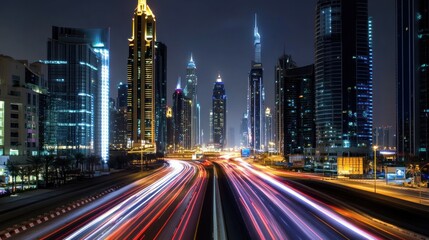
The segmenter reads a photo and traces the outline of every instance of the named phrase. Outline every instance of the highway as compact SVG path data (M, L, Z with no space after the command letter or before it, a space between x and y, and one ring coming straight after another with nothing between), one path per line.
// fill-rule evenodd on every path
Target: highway
M194 163L181 161L167 161L168 165L149 176L141 179L95 202L63 216L53 219L47 224L43 224L16 236L28 239L138 239L144 238L149 239L190 239L194 237L199 219L208 177L206 171L202 165Z
M405 236L409 238L413 236L420 237L420 235L409 235L409 233L402 233L402 229L394 228L379 224L373 224L370 218L362 217L351 217L349 210L325 204L291 186L284 183L275 176L268 173L264 173L238 158L233 160L224 160L218 162L227 176L236 199L239 203L239 207L250 235L258 239L380 239L403 239Z

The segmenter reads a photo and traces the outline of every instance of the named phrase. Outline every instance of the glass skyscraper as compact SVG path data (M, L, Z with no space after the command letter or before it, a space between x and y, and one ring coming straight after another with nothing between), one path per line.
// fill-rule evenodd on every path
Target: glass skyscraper
M213 143L221 149L226 146L226 116L227 98L224 85L219 74L214 85L212 99L212 121Z
M315 72L316 94L316 128L317 148L320 153L341 154L363 154L367 153L372 144L373 105L372 96L372 24L368 16L368 0L317 0L315 27Z
M173 147L174 151L179 151L191 149L191 115L192 101L187 97L185 95L181 87L181 81L179 77L178 83L176 89L173 94L173 105L172 109L173 117L173 133L174 145Z
M397 145L397 149L398 159L402 161L411 159L416 156L421 160L429 160L429 98L428 92L429 90L429 75L428 71L429 63L429 37L427 33L429 30L429 2L422 0L396 0L397 26L397 108L397 134L398 138Z
M83 29L59 27L52 27L52 37L48 42L48 59L42 62L48 65L50 102L48 113L46 132L46 148L55 149L58 153L71 154L78 152L88 155L93 154L100 156L104 161L108 161L109 121L108 97L109 93L109 46L110 32L109 28L99 29Z
M263 134L264 126L264 116L265 112L264 105L264 96L263 73L263 69L261 61L261 45L260 36L257 25L257 19L255 14L254 39L254 48L255 54L254 59L251 64L251 69L249 74L248 85L247 105L248 121L248 139L250 148L257 151L261 149L264 133Z
M155 135L156 149L157 153L163 154L166 150L167 132L166 120L167 100L167 46L160 42L156 42L155 45Z

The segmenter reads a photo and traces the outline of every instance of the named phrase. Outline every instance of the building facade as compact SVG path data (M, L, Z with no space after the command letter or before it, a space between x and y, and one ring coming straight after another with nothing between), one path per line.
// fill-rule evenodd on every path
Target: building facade
M295 154L302 154L306 148L315 148L316 139L315 122L315 88L314 65L307 65L309 66L289 68L285 71L284 86L283 84L284 94L283 125L284 133L283 137L284 147L283 145L284 155Z
M264 133L263 134L264 126L264 100L263 69L261 61L261 40L257 25L257 19L255 14L254 41L254 50L255 54L254 59L251 64L251 69L249 74L248 85L247 105L248 123L248 133L249 147L255 151L262 150L263 141Z
M264 136L264 149L266 150L271 149L272 151L274 142L273 141L273 120L271 110L270 108L266 108L265 111L265 124L264 129L265 127Z
M138 0L138 4L134 12L132 23L132 35L129 41L129 54L127 67L128 83L128 96L127 107L128 121L127 125L128 137L133 144L140 146L143 142L147 145L155 145L155 58L156 26L155 16L145 0Z
M278 60L275 69L275 97L274 95L275 101L275 128L274 132L275 142L275 146L280 155L284 155L284 138L285 134L284 129L284 121L285 99L285 87L284 89L285 84L286 70L292 68L296 67L295 63L292 59L290 55L283 54Z
M118 85L117 91L116 106L117 109L125 109L126 111L127 105L127 97L128 85L121 82Z
M52 31L52 37L48 42L48 59L42 62L48 65L50 103L49 106L47 123L46 148L54 149L59 154L71 155L78 152L88 155L93 154L99 156L106 162L108 158L109 138L109 131L105 130L109 128L109 50L110 32L109 28L99 29L83 29L59 27L53 26Z
M166 150L168 153L172 153L174 150L174 135L173 116L173 112L171 107L167 107L166 114L166 125L167 131L167 143Z
M397 42L397 130L397 148L398 160L402 161L419 159L420 160L429 160L429 121L428 117L429 107L429 78L428 74L429 54L429 37L427 33L429 30L429 2L422 0L396 0Z
M214 85L212 99L212 110L213 114L212 118L213 124L212 122L213 142L214 144L219 146L220 149L226 147L227 138L226 131L227 124L226 119L227 98L225 88L220 76L219 74Z
M155 134L156 152L162 155L166 151L167 131L166 119L167 97L167 46L160 42L156 42L155 45Z
M47 73L46 66L39 63L35 63L30 65L25 61L18 61L8 56L0 55L0 152L0 156L9 156L13 155L24 156L33 156L41 154L43 147L43 140L44 132L43 127L44 123L45 99L47 92Z
M322 154L336 156L345 154L349 155L354 154L362 155L370 151L372 144L372 124L373 119L372 94L372 24L368 14L368 4L367 0L350 1L346 0L318 0L316 10L315 43L316 122L317 151Z

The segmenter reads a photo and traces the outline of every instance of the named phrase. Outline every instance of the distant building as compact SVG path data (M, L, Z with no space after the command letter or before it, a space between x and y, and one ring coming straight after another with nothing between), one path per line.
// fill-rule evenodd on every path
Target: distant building
M227 132L228 136L228 141L227 139L228 147L233 148L237 146L236 143L235 132L235 128L231 127L229 127Z
M116 108L119 109L126 109L127 105L127 97L128 85L121 82L118 85L117 91Z
M88 155L98 155L106 162L108 158L109 138L109 116L109 51L110 29L106 28L100 29L85 29L58 27L53 26L52 35L48 42L48 59L42 62L48 65L50 102L48 111L46 144L46 148L55 150L60 155L72 155L78 152Z
M174 135L173 116L172 107L167 107L166 113L166 117L167 135L167 143L166 150L169 154L170 153L173 151L174 151Z
M34 63L30 65L25 61L18 61L8 56L0 55L0 86L0 156L8 156L12 155L27 156L32 156L39 155L43 149L44 124L47 90L47 69L46 65L39 63Z
M429 160L429 119L428 115L429 103L428 99L429 83L429 36L427 33L429 30L429 5L428 1L422 0L396 0L397 50L397 132L397 159L401 161L414 160L414 156L423 161Z
M128 99L127 104L128 123L127 125L128 137L133 144L140 146L143 142L146 144L155 144L155 116L156 112L155 105L155 55L156 25L155 16L145 0L139 0L136 8L134 12L132 27L132 35L129 41L129 52L127 68L128 82Z
M244 113L242 118L240 130L240 147L248 147L249 142L248 139L248 122L247 113Z
M364 155L371 151L372 143L373 106L372 96L373 92L372 63L372 23L368 15L368 0L357 0L353 1L345 0L334 1L330 0L318 0L316 9L315 42L316 127L317 151L323 156Z
M274 133L275 137L275 145L278 151L282 155L284 155L284 140L285 134L284 130L285 106L285 91L286 71L291 68L295 68L296 66L295 62L292 59L290 55L283 54L278 60L275 69L275 129Z
M198 103L197 93L198 79L196 73L196 65L191 54L190 60L187 65L185 81L186 81L186 85L184 91L185 95L192 101L192 114L191 123L192 127L191 140L191 145L193 146L201 144L200 118L199 120L200 113L199 102Z
M265 129L264 134L265 132L264 141L264 149L267 150L271 146L269 145L274 144L273 139L273 120L271 110L270 108L266 108L265 113Z
M167 46L160 42L156 42L155 45L155 133L156 153L162 154L166 151L167 131L166 119L167 95Z
M214 139L213 141L213 134L214 136L213 129L213 110L211 109L209 113L209 130L210 128L209 137L209 143L213 143Z
M260 35L258 31L256 14L255 16L254 37L254 47L255 55L253 60L251 64L251 69L249 74L248 85L247 107L248 121L249 147L254 150L261 150L261 146L263 145L264 115L264 98L263 69L261 61L261 39Z
M181 88L180 77L176 89L173 94L173 125L174 151L188 150L192 148L191 143L191 115L192 101L186 97Z
M227 125L226 120L226 115L227 99L224 84L219 74L213 87L212 104L212 114L213 112L212 121L213 143L219 146L222 150L222 148L226 147L226 143L227 139L226 130Z
M391 126L382 126L384 127L380 127L374 128L374 135L373 137L374 141L374 145L378 146L378 149L388 149L392 147L393 147L393 143L391 143L391 137L390 132L392 128Z

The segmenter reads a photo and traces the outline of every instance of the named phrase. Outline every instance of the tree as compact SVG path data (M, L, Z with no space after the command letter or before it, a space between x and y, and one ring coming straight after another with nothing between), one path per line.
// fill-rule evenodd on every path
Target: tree
M27 163L30 164L32 172L32 176L33 174L36 178L36 188L39 188L39 176L41 169L42 171L43 164L43 160L41 156L32 156L27 159Z
M75 162L75 169L78 169L80 165L80 169L82 173L84 169L83 168L85 160L85 156L81 152L77 152L74 156Z
M49 168L52 166L55 159L53 154L50 154L45 156L41 159L43 160L42 163L44 169L44 173L45 187L48 187L49 183Z
M72 164L72 160L71 157L67 156L65 157L59 157L55 158L55 160L53 164L55 168L56 174L58 180L58 172L61 177L62 183L65 184L67 179L67 174L70 169Z

